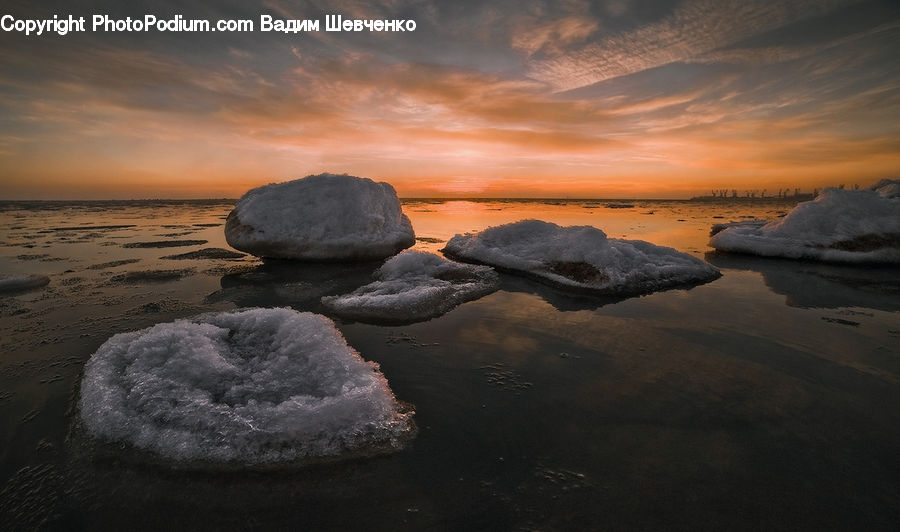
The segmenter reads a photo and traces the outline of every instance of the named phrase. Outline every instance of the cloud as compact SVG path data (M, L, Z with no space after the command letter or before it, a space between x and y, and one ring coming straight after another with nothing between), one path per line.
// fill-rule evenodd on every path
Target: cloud
M694 63L717 64L723 63L756 66L768 65L802 59L826 51L848 46L859 40L874 36L900 28L900 22L889 22L868 30L856 33L819 45L797 46L775 46L748 48L721 49L708 52L686 59L685 62Z
M675 62L690 60L695 57L789 23L823 14L848 1L842 0L806 0L794 2L726 0L691 0L662 21L642 26L632 31L609 36L560 57L532 61L529 67L529 77L549 84L556 91L566 91Z
M489 125L493 127L566 127L603 121L607 114L596 105L583 100L563 99L547 94L539 84L525 80L511 80L469 69L422 63L403 63L387 64L368 54L356 54L318 62L305 67L295 82L306 87L309 93L340 101L344 109L353 108L364 115L378 114L413 121L431 121L437 126L451 127L455 123L461 126Z
M561 53L564 47L577 42L581 42L595 32L599 26L598 22L581 16L571 16L552 21L544 22L533 22L525 26L520 26L514 31L511 45L515 49L519 50L530 56L542 51L553 54Z

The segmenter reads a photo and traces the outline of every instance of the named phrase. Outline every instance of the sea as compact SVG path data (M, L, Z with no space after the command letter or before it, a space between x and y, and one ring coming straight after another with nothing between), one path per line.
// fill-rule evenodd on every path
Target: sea
M290 307L300 311L324 312L319 299L364 285L379 264L303 264L207 251L227 248L223 228L233 200L56 202L0 202L0 273L44 274L51 280L45 287L0 295L0 529L19 530L895 530L900 520L900 272L897 267L849 266L715 253L707 244L712 224L753 219L777 219L795 206L790 198L738 198L713 201L639 200L403 200L417 235L415 249L438 252L451 236L526 218L597 227L613 238L640 239L686 252L719 267L723 276L707 284L623 299L574 294L503 272L499 290L429 321L389 326L336 320L337 328L364 359L377 362L398 399L414 406L418 434L403 448L387 454L261 468L231 464L218 469L149 458L125 444L101 445L79 428L78 393L85 361L112 335L203 313L249 307Z

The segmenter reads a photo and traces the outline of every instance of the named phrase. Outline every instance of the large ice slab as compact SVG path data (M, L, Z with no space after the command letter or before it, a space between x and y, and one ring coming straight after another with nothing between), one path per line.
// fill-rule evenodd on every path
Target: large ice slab
M346 175L319 174L288 182L267 185L250 190L238 201L234 210L229 214L225 227L226 241L233 247L260 257L324 261L355 260L374 260L386 258L414 244L414 235L409 219L402 213L400 202L394 189L390 184Z
M444 253L453 258L487 264L515 272L519 272L563 288L604 294L621 295L639 294L672 287L710 281L720 275L717 269L698 259L672 249L637 240L609 239L603 231L590 226L576 226L564 227L538 220L526 220L490 228L475 234L456 235L445 245Z
M764 224L740 224L722 229L711 237L710 245L718 250L776 257L844 262L900 263L900 181L883 180L869 190L845 190L833 188L826 189L814 200L801 203L781 219Z
M364 361L345 341L328 317L286 309L252 309L204 315L192 319L160 324L138 331L115 335L105 342L87 362L81 387L80 414L87 431L94 436L130 444L175 460L224 461L262 463L337 455L350 451L398 447L413 429L412 412L403 412L376 363Z
M325 307L338 316L365 321L404 322L418 321L440 316L462 303L485 295L497 289L498 277L491 267L452 262L432 253L416 251L406 251L386 261L373 275L378 279L348 294L322 297L321 301Z
M10 292L29 289L43 286L49 283L49 279L46 275L32 274L0 274L0 293L6 292Z

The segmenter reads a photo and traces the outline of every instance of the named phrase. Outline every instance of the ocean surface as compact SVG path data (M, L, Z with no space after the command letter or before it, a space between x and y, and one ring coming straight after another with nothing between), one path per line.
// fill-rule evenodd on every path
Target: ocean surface
M179 255L209 248L225 248L223 222L233 204L227 201L0 202L0 273L39 273L51 277L48 286L0 297L0 528L67 530L263 529L310 530L893 530L900 521L900 272L897 268L829 265L712 253L707 244L711 224L753 218L774 219L793 208L788 201L476 201L404 200L422 250L438 251L451 235L527 218L598 227L612 237L642 239L702 257L722 270L723 276L709 284L626 299L580 297L504 273L500 290L430 321L398 327L337 321L338 328L363 358L378 362L397 398L414 405L418 434L404 450L391 454L304 466L204 469L152 459L124 445L100 445L79 430L77 402L80 373L93 352L111 335L206 312L260 306L322 311L319 299L364 285L378 264L324 265Z

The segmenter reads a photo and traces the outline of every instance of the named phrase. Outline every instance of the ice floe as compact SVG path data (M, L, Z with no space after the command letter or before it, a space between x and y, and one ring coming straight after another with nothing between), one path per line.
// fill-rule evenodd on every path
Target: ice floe
M188 268L186 269L155 270L131 271L116 275L110 278L109 283L146 283L175 281L194 274L195 270Z
M321 301L328 310L339 316L364 321L407 322L424 320L442 315L463 302L484 296L497 289L498 277L491 267L457 263L431 253L416 251L406 251L386 261L374 274L377 280L345 295L323 297Z
M386 258L414 244L414 234L409 220L402 212L400 202L394 189L390 184L346 175L319 174L292 181L258 187L244 194L228 217L225 228L226 241L233 247L260 257L326 261L343 260L374 260Z
M346 452L382 451L399 448L414 431L413 414L398 403L376 363L363 361L326 316L283 309L255 309L204 315L113 336L102 345L86 364L80 393L80 416L88 433L102 439L124 442L178 461L266 463L339 455Z
M900 263L900 198L897 194L900 181L883 180L870 190L847 190L832 188L825 189L816 199L801 203L781 219L764 224L756 222L739 223L716 231L716 226L709 244L717 250L796 259L808 259L838 262Z
M43 286L49 283L49 279L46 275L30 274L0 274L0 293L16 291L29 289Z
M245 257L246 255L242 253L238 253L230 250L219 248L204 248L202 249L181 254L170 255L159 257L162 259L173 260L218 259L232 259Z
M140 262L141 259L132 258L130 259L125 259L90 265L85 269L92 270L100 270L104 269L113 268L119 266Z
M208 240L167 240L163 241L134 242L122 244L122 247L127 248L158 248L181 247L200 245L206 244Z
M710 281L720 275L717 269L698 259L672 249L637 240L609 239L603 231L590 226L576 226L564 227L538 220L525 220L486 229L478 233L454 236L446 245L444 253L453 258L487 264L514 272L519 272L563 288L613 295L639 294L672 287Z

